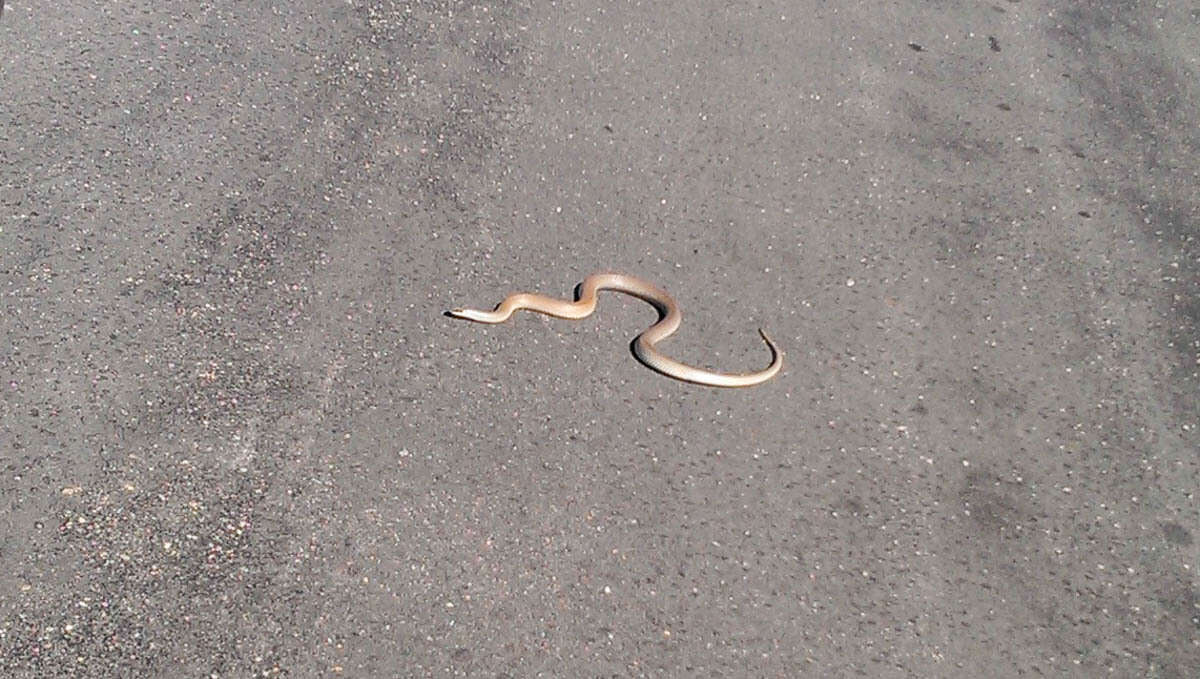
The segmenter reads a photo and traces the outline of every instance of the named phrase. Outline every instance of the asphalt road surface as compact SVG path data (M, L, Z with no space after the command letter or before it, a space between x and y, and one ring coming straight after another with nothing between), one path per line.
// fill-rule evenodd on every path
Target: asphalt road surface
M0 675L7 677L1200 677L1200 188L1200 9L1187 2L653 2L239 1L125 3L9 1L0 28ZM698 387L659 376L632 358L628 342L655 319L651 306L606 292L595 315L577 322L526 314L490 327L443 317L451 306L489 307L517 289L565 296L590 272L635 273L673 292L685 312L682 329L661 348L686 363L733 372L761 368L768 357L754 329L762 325L786 351L784 371L767 385L735 391Z

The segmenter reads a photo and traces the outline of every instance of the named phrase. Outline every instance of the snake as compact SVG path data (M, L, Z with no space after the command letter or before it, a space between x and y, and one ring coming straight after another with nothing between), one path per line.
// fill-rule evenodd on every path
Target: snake
M576 289L575 302L534 293L517 293L509 295L491 311L457 308L445 312L447 316L488 324L504 323L515 311L528 310L559 318L577 320L591 315L597 306L597 293L601 290L611 290L627 294L647 302L657 310L660 316L657 322L637 336L633 343L633 353L640 362L658 373L686 382L715 387L747 387L760 384L774 377L783 366L783 353L760 327L759 333L771 351L771 362L764 370L748 373L727 373L705 370L682 363L660 353L655 345L674 333L681 324L682 314L676 301L664 290L642 279L622 273L602 272L589 275Z

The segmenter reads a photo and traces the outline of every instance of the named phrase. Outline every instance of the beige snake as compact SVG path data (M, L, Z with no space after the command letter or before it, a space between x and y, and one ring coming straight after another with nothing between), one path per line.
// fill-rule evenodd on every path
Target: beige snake
M678 362L659 353L655 345L675 332L681 323L681 313L675 300L665 291L636 277L617 273L598 273L589 276L578 286L574 302L533 293L518 293L507 296L492 312L458 308L445 312L450 316L482 323L495 324L504 322L516 311L525 309L565 319L582 319L592 314L596 307L598 290L605 289L619 291L646 301L657 309L660 315L659 321L639 335L633 343L633 350L637 358L648 367L670 377L689 382L716 387L743 387L756 385L771 379L782 368L783 354L761 328L759 332L773 354L769 367L757 372L741 374L720 373L700 369Z

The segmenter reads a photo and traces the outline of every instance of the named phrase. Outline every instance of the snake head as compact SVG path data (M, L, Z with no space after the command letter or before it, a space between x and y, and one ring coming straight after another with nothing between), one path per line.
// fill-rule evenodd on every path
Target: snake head
M445 315L456 318L464 319L482 323L494 323L498 322L494 317L495 313L468 309L456 308L445 312Z

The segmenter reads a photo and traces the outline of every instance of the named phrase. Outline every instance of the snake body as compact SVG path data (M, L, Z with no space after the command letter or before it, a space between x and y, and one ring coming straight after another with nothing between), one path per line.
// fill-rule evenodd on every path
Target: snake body
M676 301L665 291L652 284L633 276L617 273L597 273L587 277L577 288L575 302L534 293L517 293L506 297L492 312L460 308L445 312L450 316L487 324L503 323L516 311L524 309L566 319L582 319L592 314L596 307L598 291L604 289L622 292L650 303L660 314L659 321L639 335L633 343L634 354L643 364L660 373L680 380L715 387L743 387L756 385L771 379L782 368L783 354L761 328L759 332L773 355L769 367L757 372L738 374L714 372L693 367L669 358L657 351L656 344L673 334L679 327L682 316Z

